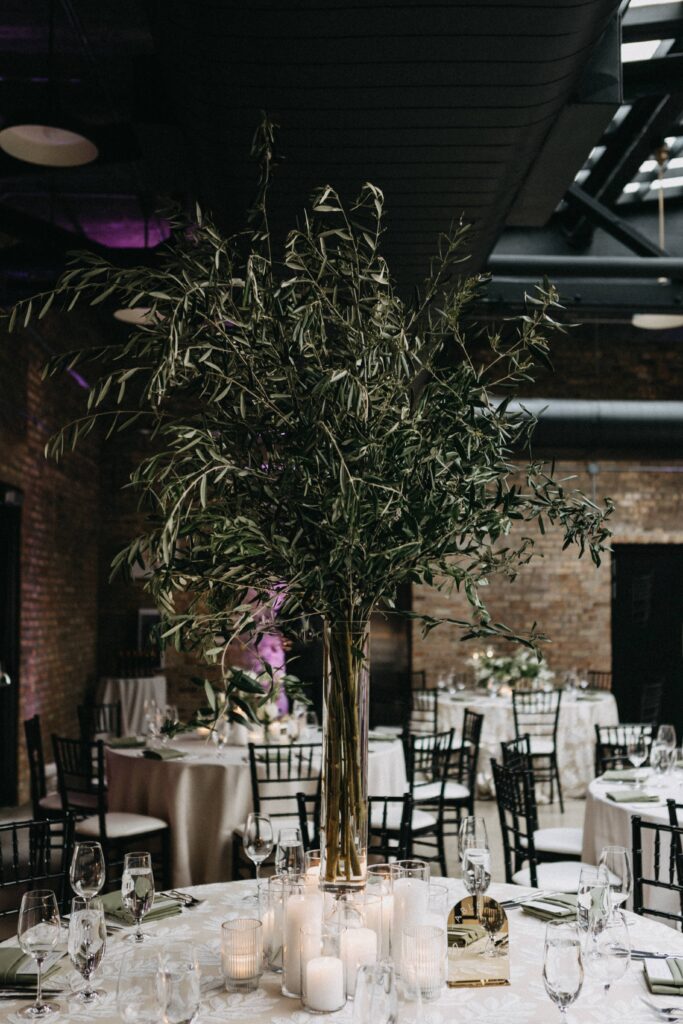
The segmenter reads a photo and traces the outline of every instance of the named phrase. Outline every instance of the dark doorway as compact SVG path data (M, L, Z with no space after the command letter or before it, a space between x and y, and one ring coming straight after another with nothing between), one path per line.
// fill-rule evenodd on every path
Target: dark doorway
M22 494L16 489L0 483L0 736L0 806L14 805L17 800L17 757L19 697L19 601L20 531Z
M616 544L613 552L612 630L613 686L622 721L637 721L640 713L640 697L644 682L660 675L664 680L664 696L662 706L662 721L674 723L680 743L683 737L683 545L628 545Z

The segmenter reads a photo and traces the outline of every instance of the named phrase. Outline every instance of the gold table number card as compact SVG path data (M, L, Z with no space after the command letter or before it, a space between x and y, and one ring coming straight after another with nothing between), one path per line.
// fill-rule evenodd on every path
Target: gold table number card
M487 896L468 896L456 904L450 912L448 920L448 966L447 981L449 987L480 987L494 985L506 985L510 983L509 958L509 927L505 910L497 901Z

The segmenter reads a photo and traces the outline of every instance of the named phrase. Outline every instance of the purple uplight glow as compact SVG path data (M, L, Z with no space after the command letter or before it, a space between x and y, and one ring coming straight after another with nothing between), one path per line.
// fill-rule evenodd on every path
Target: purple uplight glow
M109 248L152 248L167 240L171 233L168 223L161 218L154 217L148 219L147 224L139 218L123 217L118 219L100 220L81 220L81 230L88 239Z

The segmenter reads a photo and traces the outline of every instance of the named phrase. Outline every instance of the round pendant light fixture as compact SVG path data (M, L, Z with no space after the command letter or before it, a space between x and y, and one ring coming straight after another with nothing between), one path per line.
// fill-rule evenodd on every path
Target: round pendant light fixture
M640 313L632 315L631 322L634 327L647 330L665 330L683 327L683 314ZM669 158L669 148L663 143L655 152L655 156L658 166L658 241L660 250L665 251L665 219L663 179L665 166ZM664 278L659 280L659 284L669 284L668 279Z
M32 164L50 167L75 167L87 164L95 160L98 155L98 150L94 143L85 137L75 132L46 125L34 124L20 124L3 129L0 133L0 148L6 153L16 159Z

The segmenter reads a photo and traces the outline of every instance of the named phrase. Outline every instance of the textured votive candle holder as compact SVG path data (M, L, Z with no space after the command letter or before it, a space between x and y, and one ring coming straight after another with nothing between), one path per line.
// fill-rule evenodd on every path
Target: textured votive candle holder
M423 999L430 1001L438 998L446 982L446 929L430 925L413 925L404 929L402 936L402 963L413 978L419 988Z
M261 921L249 918L240 918L223 922L221 948L223 973L226 989L232 992L250 992L258 988L262 972L263 948L263 930Z

